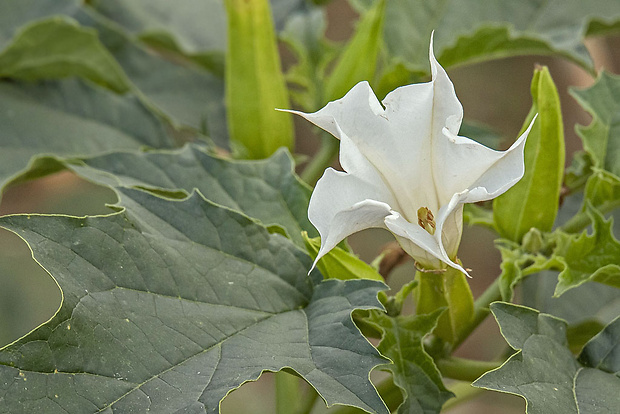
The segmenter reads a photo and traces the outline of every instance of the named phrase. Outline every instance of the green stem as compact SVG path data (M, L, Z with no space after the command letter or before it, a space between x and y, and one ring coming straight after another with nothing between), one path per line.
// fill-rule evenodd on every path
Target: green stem
M386 404L390 412L395 411L403 401L403 397L399 387L395 385L391 377L381 382L376 388L381 397ZM350 406L340 406L328 411L331 414L362 414L366 411Z
M436 361L437 366L444 377L450 378L471 383L488 371L498 368L501 364L500 362L492 361L481 361L455 357L447 357L449 358L440 359Z
M286 372L282 371L275 373L276 407L276 414L296 414L299 408L300 402L299 398L301 389L301 380L297 377Z
M458 337L453 344L452 349L456 349L464 340L468 338L471 333L486 319L490 312L489 306L492 302L500 300L501 296L499 284L499 278L496 278L493 282L478 298L474 303L474 315L472 321L460 332Z
M591 217L584 211L579 213L574 216L561 226L560 225L560 230L569 233L576 233L581 231L587 227L591 222ZM608 213L612 211L616 208L620 207L620 200L611 201L605 202L595 207L603 214Z
M314 388L308 387L309 388L302 398L298 412L300 414L310 414L312 411L317 400L319 395Z
M476 388L472 386L469 382L460 382L449 388L455 394L455 398L450 399L444 404L442 408L442 412L447 411L459 405L468 401L486 390L480 388Z
M339 145L339 140L327 133L321 133L321 146L318 152L310 161L301 174L301 178L307 183L313 186L320 177L326 168L332 161L338 151Z

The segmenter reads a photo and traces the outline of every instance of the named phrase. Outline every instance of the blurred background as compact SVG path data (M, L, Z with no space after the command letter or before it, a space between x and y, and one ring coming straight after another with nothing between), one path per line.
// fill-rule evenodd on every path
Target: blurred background
M464 108L466 118L486 123L504 137L503 146L507 147L517 135L531 105L530 84L535 64L547 65L560 93L565 124L567 163L571 160L570 154L582 147L574 131L574 124L588 125L591 118L568 93L568 87L589 87L595 81L588 73L568 60L543 56L530 56L504 59L458 67L448 71ZM53 279L33 260L25 243L14 234L0 230L0 346L10 343L51 318L60 305L61 297L59 289ZM116 202L116 196L111 190L88 183L67 172L62 172L48 177L9 188L3 197L0 207L0 214L27 213L58 213L74 215L106 214L112 212L104 204ZM465 229L459 256L466 266L473 269L471 283L475 297L499 274L500 255L493 245L494 235L489 231L479 227ZM225 399L221 411L226 414L250 412L257 414L274 412L272 374L266 373L259 381L246 384ZM493 359L506 348L493 320L489 319L478 330L459 350L458 355L478 359ZM521 398L489 392L447 413L523 413L525 405ZM358 16L346 0L335 0L327 6L328 23L326 36L333 41L344 41L350 37ZM603 68L615 74L620 72L620 36L601 38L589 38L586 45L598 69ZM350 245L363 260L370 261L378 255L382 247L393 240L389 233L378 230L368 230L350 237ZM295 121L297 153L312 155L318 148L318 138L308 123L296 117ZM394 290L413 278L414 266L409 262L399 267L391 276L390 284ZM283 48L284 66L290 65L293 58ZM316 413L327 411L317 404Z

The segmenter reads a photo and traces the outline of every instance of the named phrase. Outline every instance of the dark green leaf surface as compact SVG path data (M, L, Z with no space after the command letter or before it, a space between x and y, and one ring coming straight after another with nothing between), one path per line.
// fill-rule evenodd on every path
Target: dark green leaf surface
M369 320L384 332L378 348L383 354L392 360L393 364L385 367L392 372L394 383L400 388L404 395L404 400L397 410L397 414L426 414L439 413L444 402L455 396L444 385L439 372L433 360L424 349L422 342L424 337L434 329L443 310L439 310L431 314L425 315L389 317L384 313L372 312Z
M589 367L599 369L614 374L620 378L620 317L618 317L593 338L589 342L582 351L579 357L579 361L583 364Z
M444 67L460 64L522 54L543 54L558 53L592 71L592 62L582 41L591 22L595 20L609 23L601 26L598 35L614 28L613 24L620 20L620 9L616 0L597 0L586 2L579 0L529 0L514 2L499 0L484 1L472 0L450 0L429 2L422 0L397 0L388 2L384 33L385 41L390 54L397 60L406 64L411 71L428 73L427 51L431 31L435 30L435 52ZM369 0L356 2L363 3L368 7Z
M218 52L223 53L226 47L226 17L223 2L214 0L177 0L173 2L166 0L96 0L89 3L93 8L131 33L140 37L168 36L182 52L189 54L195 54L209 52Z
M158 111L169 117L173 124L180 127L184 126L193 128L206 134L219 143L224 145L227 136L223 103L224 91L222 79L192 64L169 60L146 49L127 34L117 28L114 24L84 5L74 16L82 25L92 27L98 31L100 40L118 62L132 83L133 89Z
M265 228L242 215L204 200L197 192L185 201L168 201L137 190L122 190L121 204L126 210L109 216L80 218L64 216L15 215L1 218L1 224L27 240L37 261L54 276L63 292L62 306L52 319L22 339L0 350L0 411L13 413L180 412L218 413L221 398L244 382L255 379L265 370L276 371L289 366L307 379L330 404L350 404L376 413L388 413L369 380L369 370L385 361L352 324L352 310L378 308L377 292L385 286L377 281L321 281L317 272L312 279L306 274L312 260L283 236L268 234Z
M550 315L542 314L535 310L511 304L498 302L491 305L491 309L500 327L502 334L513 349L518 351L496 370L487 373L474 382L474 386L522 396L527 402L527 414L599 414L615 412L620 405L620 378L603 370L580 365L568 349L566 341L566 323ZM599 341L599 337L595 337L586 347Z
M38 84L15 83L0 83L0 155L2 159L0 166L0 183L4 185L17 175L25 171L31 158L37 154L53 154L63 156L86 156L119 149L135 149L145 146L163 148L173 146L173 141L167 134L161 121L151 114L137 98L131 95L119 96L97 86L76 80L42 82Z
M137 187L160 191L176 191L181 190L188 194L196 187L208 200L244 213L259 220L267 226L276 224L284 227L291 238L300 246L305 246L300 232L305 231L314 236L317 232L307 218L307 210L311 189L299 180L293 171L293 162L287 151L280 151L267 160L255 161L230 161L208 155L196 145L188 145L182 149L170 152L154 152L114 153L84 160L85 165L66 165L79 175L96 183L116 187Z

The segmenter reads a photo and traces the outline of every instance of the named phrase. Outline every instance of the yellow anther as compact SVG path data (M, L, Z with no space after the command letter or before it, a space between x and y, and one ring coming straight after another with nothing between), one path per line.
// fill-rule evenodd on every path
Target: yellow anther
M434 234L436 225L434 220L434 216L429 208L425 207L422 207L417 210L418 224L429 233L432 235Z

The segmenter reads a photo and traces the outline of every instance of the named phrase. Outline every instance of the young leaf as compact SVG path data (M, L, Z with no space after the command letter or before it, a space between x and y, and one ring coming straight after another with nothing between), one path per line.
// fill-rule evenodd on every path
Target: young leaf
M65 164L73 171L84 178L99 184L115 187L131 187L145 189L158 193L181 190L186 195L196 188L211 201L238 211L259 220L267 226L276 224L282 226L290 238L300 247L304 248L304 242L301 234L303 230L314 236L319 235L308 219L307 210L311 190L293 173L293 162L289 154L282 149L267 160L247 161L231 161L210 156L195 145L189 144L182 149L173 151L120 153L113 153L83 160L84 165L74 164Z
M385 11L387 0L378 0L375 5L364 13L353 37L347 45L340 59L325 83L324 102L330 101L341 98L357 83L364 80L371 81L374 77L377 57L382 40L382 34Z
M540 313L533 309L506 303L496 302L491 305L491 309L500 327L502 334L510 346L518 352L513 355L499 368L485 374L472 384L477 387L518 395L526 400L527 414L610 413L616 410L620 401L620 377L596 367L592 368L589 362L584 366L577 362L567 347L566 338L566 322L549 315ZM600 340L595 336L590 343L596 343Z
M354 309L378 309L377 292L385 286L373 280L322 281L306 276L312 260L283 236L268 234L266 229L245 216L209 202L196 193L182 202L165 200L140 191L121 189L123 211L108 216L79 218L66 216L16 215L2 217L0 223L27 241L37 261L55 278L63 293L63 303L52 319L28 335L0 350L0 389L12 391L3 393L2 407L12 412L54 412L58 410L83 413L105 412L218 412L221 399L246 381L257 379L262 372L292 368L312 384L328 403L351 405L373 412L388 414L386 409L369 380L369 370L385 361L352 324L351 313Z
M228 112L228 124L233 149L239 156L249 158L266 158L282 146L293 149L293 133L292 120L289 114L276 111L276 108L289 108L288 95L281 67L268 0L225 0L228 19L228 45L225 70L226 92L226 101Z
M96 32L92 29L81 27L73 20L63 17L53 17L48 19L31 23L18 30L13 41L0 55L0 77L9 77L26 80L51 79L78 76L102 85L120 93L128 91L128 81L120 66L98 40Z
M384 281L384 279L374 268L350 253L338 247L336 247L322 257L317 264L317 267L326 278L333 278L342 280L355 279L369 279L373 280ZM319 237L309 238L306 232L304 236L305 245L313 260L319 252L321 244Z
M613 75L603 71L594 85L586 89L570 89L571 95L592 115L593 119L589 126L577 126L577 132L582 139L584 148L591 156L595 167L606 170L620 178L620 76Z
M588 207L587 211L593 223L593 235L588 235L586 231L579 235L570 235L561 232L557 233L557 246L554 251L552 258L558 261L562 264L563 269L559 276L554 296L558 296L570 289L589 281L595 281L620 288L620 243L614 236L612 227L614 219L605 220L604 216L594 208Z
M384 368L392 372L394 383L400 388L404 395L404 400L396 412L400 414L439 414L442 406L446 401L455 395L444 386L439 372L433 360L423 347L422 339L434 329L440 316L444 310L438 310L431 314L423 315L391 317L382 312L370 312L369 322L375 325L379 329L383 331L382 339L378 347L379 351L393 362Z
M539 114L528 137L525 147L525 173L522 179L506 193L495 199L493 203L494 221L501 236L513 241L520 242L523 236L533 227L546 231L551 231L557 213L564 169L564 138L560 102L557 90L547 68L543 67L535 70L532 85L533 106L523 128L529 125L534 114Z
M474 306L473 296L466 277L462 272L452 268L447 268L445 272L439 273L418 272L416 278L419 282L416 301L416 310L418 314L430 314L441 308L447 307L446 311L442 314L435 329L434 334L449 343L455 342L461 332L473 318Z
M103 152L118 149L137 149L143 146L164 148L173 146L174 140L166 133L163 123L149 112L136 97L128 94L121 96L112 93L95 85L75 80L29 84L18 82L0 83L0 139L3 149L0 153L0 182L2 186L30 168L27 164L35 154L54 154L62 156L83 156L99 154Z

